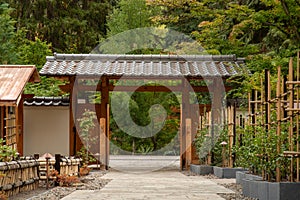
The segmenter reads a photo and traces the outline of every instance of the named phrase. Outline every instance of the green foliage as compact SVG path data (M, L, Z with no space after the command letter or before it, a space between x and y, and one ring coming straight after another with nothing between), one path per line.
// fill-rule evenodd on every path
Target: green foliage
M14 29L15 21L11 18L10 14L12 11L8 4L4 3L0 5L0 63L3 64L11 63L16 61L17 57L14 53L15 46L13 42L13 41L15 37L15 27Z
M274 72L279 64L283 67L283 72L285 74L289 57L295 56L300 47L300 26L298 22L300 18L299 5L299 1L289 0L283 0L279 1L269 0L260 0L262 1L250 0L235 1L227 0L201 0L197 1L193 0L174 1L168 0L150 0L149 4L160 7L162 11L152 18L155 23L159 25L165 25L169 28L174 28L179 31L193 36L209 54L235 54L239 57L247 57L246 63L249 69L252 73L260 72L264 69L269 69ZM244 98L249 90L250 83L254 83L255 87L261 81L256 79L258 75L250 76L246 75L243 77L233 77L234 82L233 86L238 89L230 94L234 97Z
M4 144L4 140L0 138L0 162L8 162L14 160L17 156L17 151L11 147Z
M146 1L144 0L120 0L117 7L113 9L113 12L108 16L107 25L108 30L107 32L107 36L111 36L125 31L137 28L147 27L152 25L151 24L150 17L154 15L157 11L152 7L146 5Z
M143 155L146 155L153 151L153 147L151 146L141 144L138 148L137 151L137 152Z
M211 149L211 139L209 136L209 131L208 127L205 127L198 131L195 138L193 142L194 147L195 145L197 155L198 155L199 160L201 164L205 164L207 156L209 153Z
M18 57L18 63L21 64L34 64L37 68L39 71L45 63L46 61L46 56L48 56L52 54L51 47L51 45L46 43L46 42L41 41L39 38L35 38L35 40L27 40L25 36L27 32L19 30L17 34L14 42L17 46L16 50Z
M106 17L114 2L109 0L96 1L76 0L72 0L52 1L44 0L22 1L6 0L14 10L12 14L13 18L18 21L16 26L17 30L24 29L29 31L26 34L26 38L33 41L39 37L42 41L51 43L54 51L66 53L89 53L97 44L99 40L105 36L106 32Z
M211 164L214 166L222 166L223 152L223 147L220 142L226 142L228 145L228 130L227 126L225 127L215 126L214 129L214 133L215 135L213 139L211 136L211 132L213 127L206 126L198 131L193 143L196 149L196 152L199 158L200 164L206 164L208 154L209 155L213 155L213 161ZM225 152L225 156L228 160L228 151L229 146L227 146Z
M64 93L60 90L59 85L63 85L64 82L56 79L54 78L48 78L44 76L41 76L41 82L39 83L28 83L24 91L25 94L33 94L36 96L44 96L53 97L62 96L69 95Z
M91 134L95 126L95 121L97 118L96 113L92 111L86 110L85 111L82 116L82 118L78 119L80 129L79 132L80 137L84 145L78 153L77 151L77 155L81 157L83 161L83 163L87 164L90 162L95 161L95 158L91 155L89 153L90 149L97 138L92 136L92 134Z
M96 160L96 159L89 151L88 149L83 146L80 150L76 152L76 155L83 160L81 162L84 164L82 165L87 165L88 163L95 162Z
M174 94L170 93L148 92L136 92L132 94L129 104L130 116L127 116L127 113L122 114L119 119L117 119L113 116L110 121L110 126L112 130L112 138L111 142L113 143L114 153L121 153L114 148L117 147L122 150L133 153L142 153L142 154L154 152L160 152L161 154L165 153L160 151L179 151L179 147L178 138L176 140L176 135L178 134L179 122L179 118L178 113L174 113L174 109L178 109L179 105L177 98ZM167 118L161 130L156 134L150 137L141 138L132 136L120 129L115 120L123 122L126 118L131 117L134 122L139 126L147 126L151 120L149 110L153 104L158 104L163 106L167 113ZM124 104L126 98L124 97L124 93L115 93L115 94L120 101L118 101L118 105L114 104L120 111L122 113L123 107L127 105ZM148 131L152 132L151 127Z
M287 141L288 135L288 129L289 123L284 123L286 124L282 124L281 131L281 135L279 138L276 133L276 126L273 125L270 130L266 131L265 127L261 126L247 126L242 129L238 129L237 134L237 141L239 141L233 149L236 156L236 160L235 165L241 167L247 168L250 171L256 174L262 174L264 171L264 175L268 175L269 180L273 180L275 177L276 166L280 168L282 173L282 177L286 177L287 173L285 169L288 164L288 159L283 158L283 151L288 150L288 145ZM279 143L281 147L281 152L278 153L276 150ZM259 121L256 123L260 123Z

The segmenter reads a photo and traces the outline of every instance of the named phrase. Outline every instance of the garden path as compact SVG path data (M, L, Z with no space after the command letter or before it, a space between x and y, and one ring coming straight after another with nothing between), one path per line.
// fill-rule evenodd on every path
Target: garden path
M154 163L162 163L158 161L164 158L162 157L157 157L157 161L154 157L146 159L140 159L143 157L137 157L133 160L129 160L135 157L124 157L112 158L116 160L111 161L111 163L115 162L115 166L121 166L122 164L131 163L130 167L123 168L123 170L119 170L113 169L101 178L112 180L102 189L95 191L90 190L76 191L69 195L63 198L63 200L118 200L150 200L154 199L175 200L183 200L187 199L198 200L223 200L218 194L223 193L234 193L234 192L219 185L213 181L201 176L187 176L180 172L178 168L178 160L170 157L168 158L171 160L170 165L156 171L150 170L151 168L155 169L159 168ZM133 171L136 165L137 170ZM143 170L142 166L146 168Z

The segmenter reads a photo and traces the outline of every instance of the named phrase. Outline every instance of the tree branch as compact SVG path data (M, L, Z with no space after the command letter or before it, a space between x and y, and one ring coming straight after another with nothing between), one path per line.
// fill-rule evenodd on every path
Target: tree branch
M292 21L291 14L290 16L290 11L287 4L285 0L280 0L282 6L284 11L286 14L289 20L291 26L296 35L296 38L299 43L300 39L300 35L298 31L298 29L294 24Z
M289 33L282 28L281 26L271 23L265 22L264 24L268 26L272 26L275 27L282 32L287 35L291 34Z

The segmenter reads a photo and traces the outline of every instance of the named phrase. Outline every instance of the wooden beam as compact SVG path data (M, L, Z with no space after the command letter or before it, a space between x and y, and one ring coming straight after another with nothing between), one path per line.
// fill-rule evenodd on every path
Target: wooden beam
M72 84L70 83L71 84L59 85L60 90L64 91L62 92L67 92L68 93L69 91L70 93L73 88Z
M182 92L183 88L182 86L138 86L140 87L134 86L118 86L108 85L109 91L119 91L138 92ZM101 91L101 86L99 85L95 86L83 85L79 85L78 88L79 91ZM192 86L191 88L191 92L209 92L209 91L208 87L204 86ZM64 92L70 91L70 87L66 85L60 86L60 87ZM233 88L227 86L226 88L225 86L225 91L229 91Z

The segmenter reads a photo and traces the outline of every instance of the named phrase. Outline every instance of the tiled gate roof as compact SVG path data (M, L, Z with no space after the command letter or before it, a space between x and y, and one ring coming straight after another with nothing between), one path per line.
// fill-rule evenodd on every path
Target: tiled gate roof
M54 54L54 56L47 57L47 61L40 72L41 75L56 76L72 76L76 75L91 76L114 76L143 77L179 77L183 76L188 77L228 77L245 73L248 73L243 59L236 58L236 55L153 55L118 55L96 54Z

